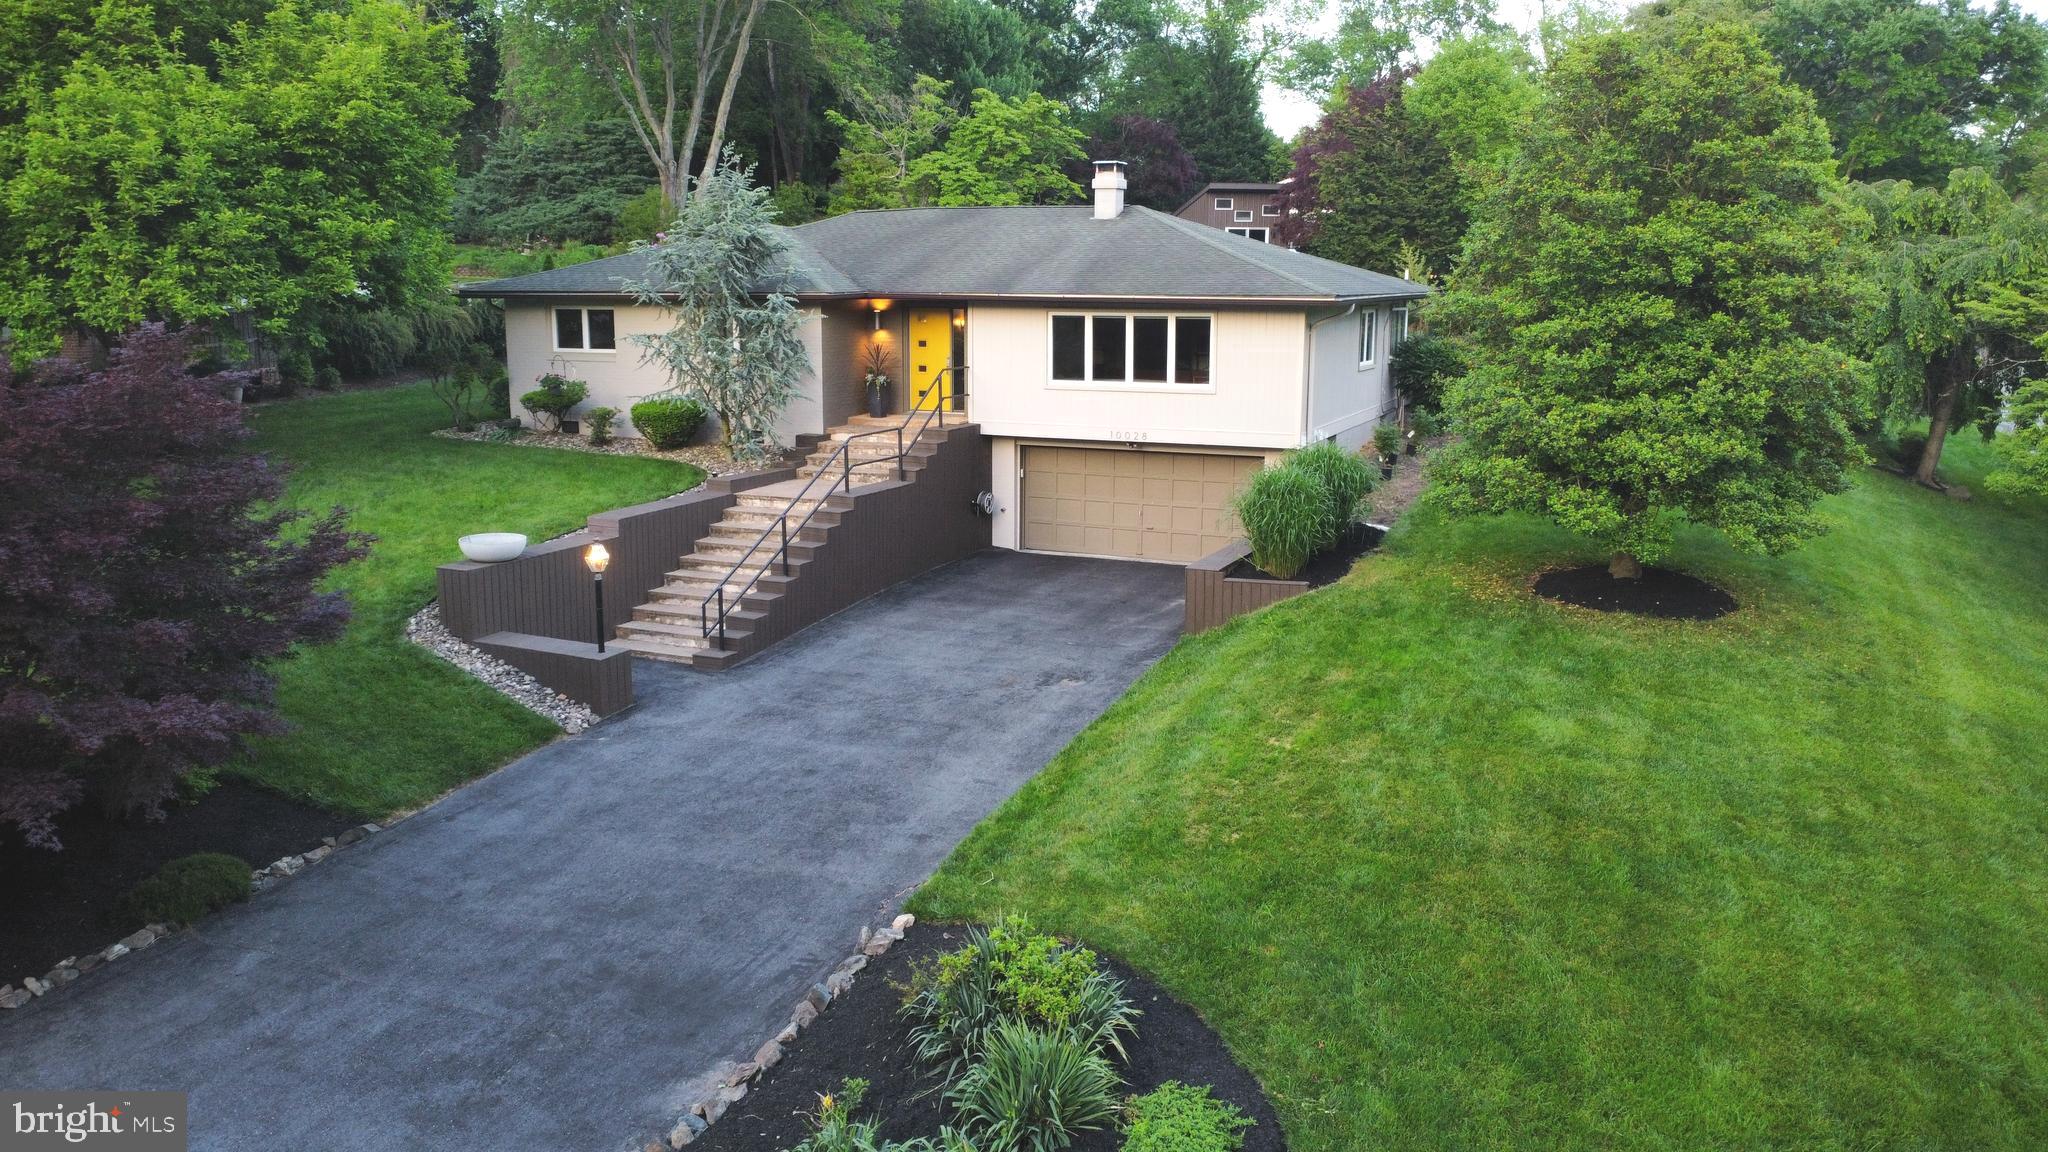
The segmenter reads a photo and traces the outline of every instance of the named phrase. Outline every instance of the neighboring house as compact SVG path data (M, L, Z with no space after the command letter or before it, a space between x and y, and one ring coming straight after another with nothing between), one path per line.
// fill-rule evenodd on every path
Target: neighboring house
M1283 185L1277 183L1217 182L1207 185L1174 213L1178 218L1205 225L1264 243L1279 245L1278 229L1283 213L1279 198Z
M785 440L824 435L864 410L863 370L869 347L880 346L895 366L892 413L944 404L963 411L989 443L996 546L1184 562L1213 551L1237 533L1227 503L1246 476L1285 450L1325 439L1356 447L1394 407L1386 360L1414 301L1429 290L1420 284L1249 240L1142 207L1125 207L1121 164L1098 163L1094 205L910 209L852 213L787 229L790 250L766 291L783 290L798 300L812 368L778 427ZM545 371L560 371L590 384L587 404L624 410L671 384L630 339L668 326L664 310L634 303L625 287L643 275L645 254L628 255L461 288L461 295L504 300L509 368L515 396Z

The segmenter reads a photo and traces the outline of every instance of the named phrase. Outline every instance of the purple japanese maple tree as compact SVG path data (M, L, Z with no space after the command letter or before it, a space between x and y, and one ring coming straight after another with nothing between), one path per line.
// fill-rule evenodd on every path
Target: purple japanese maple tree
M324 573L364 553L370 538L346 529L341 508L317 518L279 507L284 472L264 456L247 452L241 409L223 396L221 377L190 374L184 339L152 324L117 344L104 369L91 372L54 360L18 374L0 360L0 590L0 823L16 826L33 845L58 848L53 818L91 794L111 811L158 813L183 773L229 758L248 734L280 731L267 662L286 656L293 644L336 637L349 615L344 594L316 590Z
M1195 160L1181 143L1176 128L1168 122L1140 115L1123 115L1113 118L1086 146L1087 156L1070 166L1069 173L1085 190L1092 175L1091 161L1099 159L1120 160L1127 162L1128 199L1132 203L1172 212L1196 190L1200 179Z

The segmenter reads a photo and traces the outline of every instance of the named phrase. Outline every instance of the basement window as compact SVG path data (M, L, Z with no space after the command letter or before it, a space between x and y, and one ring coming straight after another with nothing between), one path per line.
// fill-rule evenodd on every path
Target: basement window
M613 309L556 308L554 312L555 336L555 349L559 351L576 350L607 351L615 350L615 313Z
M1052 385L1056 387L1127 387L1142 390L1210 390L1213 318L1207 315L1090 313L1052 315L1050 329Z

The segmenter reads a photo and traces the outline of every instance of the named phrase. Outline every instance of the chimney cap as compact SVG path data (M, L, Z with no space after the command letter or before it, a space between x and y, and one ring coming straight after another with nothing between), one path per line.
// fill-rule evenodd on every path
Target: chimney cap
M1127 167L1127 162L1121 160L1105 159L1096 159L1091 162L1096 171L1100 172L1106 169L1114 168L1119 169Z

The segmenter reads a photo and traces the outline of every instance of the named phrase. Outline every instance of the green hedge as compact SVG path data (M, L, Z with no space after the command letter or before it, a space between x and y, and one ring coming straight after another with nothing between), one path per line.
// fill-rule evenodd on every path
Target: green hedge
M706 419L706 410L699 402L686 398L670 397L648 400L634 404L630 411L631 422L656 448L665 450L682 447L695 435Z

